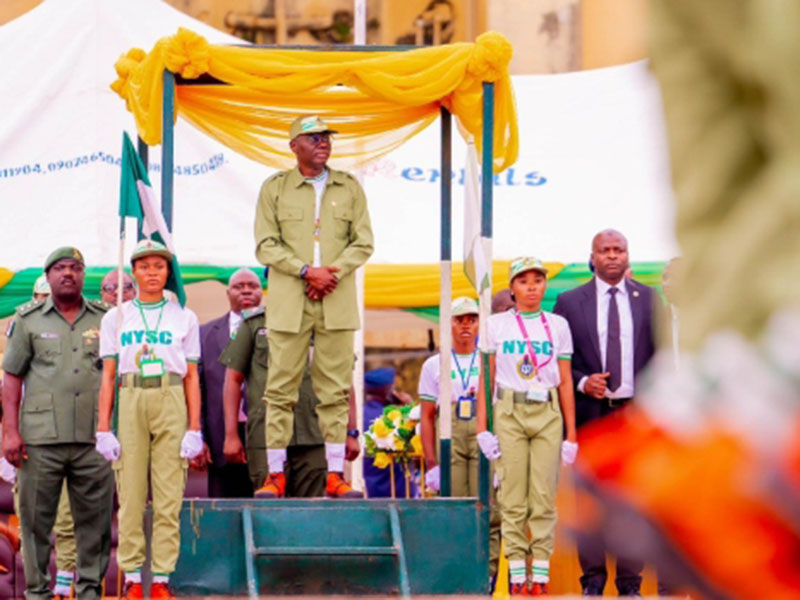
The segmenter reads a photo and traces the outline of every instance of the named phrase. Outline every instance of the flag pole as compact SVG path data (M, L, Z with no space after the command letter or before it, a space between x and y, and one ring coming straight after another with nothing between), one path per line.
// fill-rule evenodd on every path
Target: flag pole
M117 275L117 298L116 305L117 309L116 320L115 358L116 366L115 372L114 401L112 409L112 418L111 429L116 436L118 432L118 420L119 382L120 374L119 369L120 363L119 359L121 350L121 332L123 321L123 317L121 307L123 296L124 260L124 254L126 234L125 217L120 215L118 256Z

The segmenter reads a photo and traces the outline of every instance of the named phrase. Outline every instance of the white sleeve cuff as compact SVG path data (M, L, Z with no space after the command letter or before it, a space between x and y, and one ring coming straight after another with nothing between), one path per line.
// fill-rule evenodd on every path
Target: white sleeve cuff
M583 376L578 383L577 387L578 391L585 394L585 385L588 379L588 376Z

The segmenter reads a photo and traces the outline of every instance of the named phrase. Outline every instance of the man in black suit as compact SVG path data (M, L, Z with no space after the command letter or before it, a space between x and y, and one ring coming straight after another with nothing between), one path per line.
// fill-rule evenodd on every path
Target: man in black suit
M208 463L208 495L212 498L252 497L253 491L247 464L228 463L224 456L225 425L223 407L223 395L225 368L218 359L228 342L238 329L242 319L242 311L259 306L262 296L262 287L258 276L250 269L240 269L230 277L227 289L230 311L224 315L201 326L200 331L201 353L200 374L202 397L202 410L203 436L207 444L206 459ZM243 402L240 412L240 439L245 439L244 430L246 406Z
M586 284L559 296L553 311L569 320L573 341L572 373L575 384L576 422L578 427L619 410L631 402L635 395L636 377L652 358L654 351L654 307L657 297L651 288L624 276L629 266L627 239L616 230L603 230L593 238L591 259L596 276ZM602 595L607 577L605 548L602 539L589 534L580 536L578 542L579 559L583 573L581 580L584 595ZM620 595L640 595L642 561L619 557L617 561L616 586Z

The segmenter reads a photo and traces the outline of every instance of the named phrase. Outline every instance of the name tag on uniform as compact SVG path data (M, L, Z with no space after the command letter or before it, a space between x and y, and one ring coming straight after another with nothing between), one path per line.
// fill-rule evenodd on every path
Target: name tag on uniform
M458 398L456 409L456 415L459 420L469 421L473 419L475 415L475 397L462 397L464 396Z
M527 391L526 396L528 400L536 402L545 402L549 401L550 395L548 389L539 385L534 383L529 388Z
M155 359L151 360L141 360L140 365L140 373L142 378L151 378L163 376L165 373L163 360L159 359Z

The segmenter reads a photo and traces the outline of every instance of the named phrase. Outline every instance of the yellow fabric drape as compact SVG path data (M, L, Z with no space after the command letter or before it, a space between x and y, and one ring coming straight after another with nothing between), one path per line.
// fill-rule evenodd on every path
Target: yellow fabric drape
M119 58L115 66L119 77L111 86L126 102L127 109L134 114L139 136L151 146L161 143L162 75L164 68L189 80L207 74L229 85L180 85L176 92L176 113L235 151L267 165L285 169L295 164L287 141L289 125L300 114L317 114L339 131L334 146L333 163L343 167L362 163L393 150L430 124L439 114L439 106L445 106L457 117L461 130L474 137L479 151L482 140L482 81L495 82L493 169L498 173L516 162L518 152L517 118L508 66L512 52L511 44L498 32L486 32L473 42L394 52L288 50L210 45L200 36L182 27L175 36L160 39L149 54L136 48Z
M365 275L365 305L369 308L414 308L440 305L440 266L436 264L394 265L379 265L367 264ZM462 263L452 263L452 297L462 296L477 297L474 289L464 274ZM508 270L510 261L493 261L492 293L508 288ZM560 263L544 263L548 270L548 277L553 278L564 269L564 265Z

